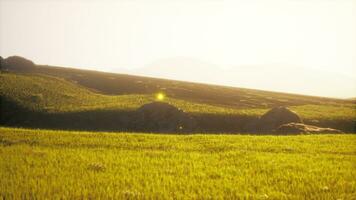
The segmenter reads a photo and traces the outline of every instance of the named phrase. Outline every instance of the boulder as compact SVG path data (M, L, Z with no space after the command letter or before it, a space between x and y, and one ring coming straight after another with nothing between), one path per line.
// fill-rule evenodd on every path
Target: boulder
M294 112L285 107L276 107L263 114L260 118L258 122L258 131L263 131L261 132L268 131L272 131L274 130L283 124L292 123L302 123L302 119Z
M2 66L3 70L16 71L22 72L23 71L30 71L35 68L36 65L30 60L27 59L19 56L11 56L4 59L2 61Z
M309 125L308 125L301 123L287 123L289 124L284 124L278 127L275 131L276 133L285 134L291 134L310 133L343 133L339 130L330 128L325 128Z
M186 113L172 105L162 102L153 102L144 105L137 109L136 116L134 121L133 128L140 131L166 132L185 132L193 130L195 126L195 122L193 118L187 113Z

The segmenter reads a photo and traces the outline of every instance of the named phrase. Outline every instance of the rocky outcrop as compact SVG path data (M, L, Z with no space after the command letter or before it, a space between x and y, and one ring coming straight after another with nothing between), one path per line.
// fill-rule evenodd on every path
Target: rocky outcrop
M287 123L289 124L284 124L278 127L275 131L276 133L285 134L292 134L311 133L343 133L339 130L330 128L325 128L309 125L308 125L301 123Z
M18 56L11 56L4 59L1 62L1 66L2 70L14 71L23 72L21 71L27 72L25 71L30 71L36 67L36 66L32 61L22 57Z
M291 123L302 123L302 119L294 112L285 107L277 107L270 110L260 117L260 118L257 124L258 130L263 132L268 131L272 131L284 124Z
M133 128L140 131L168 132L185 132L193 130L195 127L195 122L193 118L188 114L179 109L174 106L167 103L159 102L153 102L144 105L137 109L135 116L135 120L133 123Z

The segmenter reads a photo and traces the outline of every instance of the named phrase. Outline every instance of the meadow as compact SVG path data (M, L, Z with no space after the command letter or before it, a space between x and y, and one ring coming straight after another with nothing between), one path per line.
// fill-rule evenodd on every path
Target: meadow
M2 127L0 131L0 198L5 199L67 199L356 199L356 135L327 135L271 136L214 134L176 135L157 134L85 132L37 130L7 128Z
M53 113L82 111L95 110L134 110L143 105L150 102L155 101L155 93L151 94L108 95L97 93L79 85L54 77L35 75L25 75L8 73L0 74L0 94L5 98L11 99L20 105L28 109ZM196 113L211 113L228 114L245 113L243 112L254 114L258 113L258 109L248 109L239 110L221 106L217 106L193 102L167 97L165 101L178 107L187 112Z
M253 135L245 129L246 125L256 120L264 113L275 106L286 106L297 113L308 124L335 128L351 133L356 131L356 112L355 101L220 86L75 69L43 66L31 64L30 67L10 67L0 72L0 199L203 199L356 199L356 134L330 134L280 136L263 133ZM146 104L156 101L158 93L166 97L159 100L168 103L188 113L197 124L197 128L190 132L160 133L145 133L137 132L131 122L137 119L135 113L137 109Z
M0 76L0 96L11 99L23 107L33 110L56 113L95 110L134 110L143 105L150 102L155 101L155 97L156 93L148 94L107 95L98 93L90 90L80 85L72 83L63 79L48 76L38 75L28 75L8 73L2 73ZM336 102L318 102L320 103L310 104L291 105L290 108L299 114L305 119L324 119L335 120L339 119L348 120L353 120L356 115L356 108L354 103L348 102L344 103ZM202 103L174 98L167 96L165 102L169 103L189 113L206 114L214 114L229 115L234 114L258 116L269 110L262 106L255 108L251 108L244 107L238 108L225 105L218 105Z
M256 119L274 106L285 105L297 113L309 124L325 127L330 127L342 130L346 132L355 132L355 125L356 107L352 101L276 93L240 89L236 91L232 88L196 84L193 88L189 83L180 83L183 91L171 90L163 91L159 89L152 89L152 93L143 92L135 94L128 93L112 94L99 89L100 85L96 85L95 89L72 79L64 79L62 75L53 76L43 73L38 74L30 73L0 73L0 95L3 100L3 113L11 113L3 116L3 120L16 119L13 123L2 123L8 125L18 125L26 127L50 128L92 130L128 130L127 126L122 125L120 129L114 122L121 116L127 116L143 105L155 101L157 92L166 94L164 101L175 106L188 113L197 116L201 127L200 131L227 131L231 132L242 131L246 121ZM204 98L200 96L199 90L211 92L211 97ZM225 101L232 96L237 99L234 105ZM79 125L75 127L67 125L72 121L76 121ZM111 83L115 86L124 89L129 86ZM25 113L31 113L28 117L24 119ZM211 127L211 121L217 122ZM156 80L156 84L160 84L160 80ZM11 104L6 105L5 100ZM35 117L32 113L38 113ZM112 85L106 83L108 87ZM246 96L246 92L251 94ZM96 72L96 75L102 73ZM222 94L214 94L218 92Z

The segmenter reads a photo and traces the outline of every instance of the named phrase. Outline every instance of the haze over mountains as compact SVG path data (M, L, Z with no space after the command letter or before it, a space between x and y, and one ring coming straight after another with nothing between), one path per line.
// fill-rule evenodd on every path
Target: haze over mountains
M298 66L291 66L279 64L269 65L262 65L228 66L222 66L216 65L196 59L188 57L178 57L159 60L148 65L146 67L119 71L131 74L147 76L170 79L215 84L256 89L302 94L331 97L347 98L356 96L356 78L351 75L347 75L318 69L314 69Z
M356 67L356 16L354 0L322 0L304 1L300 0L240 1L234 0L214 1L198 0L191 1L173 0L167 1L159 0L147 1L143 0L91 1L82 0L70 1L16 1L6 0L0 2L0 55L4 57L15 55L24 56L39 64L87 69L120 73L139 74L200 82L296 93L323 96L347 98L356 96ZM127 67L128 71L120 70Z
M356 94L356 78L354 74L349 75L330 71L304 67L278 64L230 66L215 65L201 60L189 57L177 57L173 58L162 59L147 65L141 68L119 68L108 66L101 67L93 66L84 67L68 66L63 66L80 69L97 69L100 71L143 76L167 79L219 85L262 90L316 96L349 99L355 98Z

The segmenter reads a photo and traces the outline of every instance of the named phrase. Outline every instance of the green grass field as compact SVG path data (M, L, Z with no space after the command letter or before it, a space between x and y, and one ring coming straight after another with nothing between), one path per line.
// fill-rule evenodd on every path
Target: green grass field
M3 125L19 126L24 127L87 130L129 130L126 125L118 126L115 122L119 116L125 117L128 112L133 112L141 106L154 101L158 91L148 94L143 93L110 95L63 78L39 74L0 73L0 97L11 103L3 103L2 108L5 113L3 119L12 121L3 123ZM349 101L296 96L285 94L266 94L262 91L254 91L259 98L253 96L243 100L244 104L233 106L223 100L230 95L223 92L227 89L222 87L221 91L223 96L219 97L222 101L218 103L209 103L210 100L198 101L183 97L190 93L168 93L164 101L196 116L200 120L199 124L200 130L209 131L215 131L224 130L230 132L239 132L243 131L246 120L256 119L272 108L263 102L269 102L274 105L281 105L275 99L285 98L286 104L292 110L298 113L305 122L311 124L323 127L330 127L342 130L346 132L355 132L356 124L356 104ZM235 91L235 97L247 98L243 92ZM40 116L34 114L24 115L29 112L45 114ZM199 97L199 92L195 91L190 95ZM215 88L208 85L204 88ZM77 125L71 125L74 120ZM290 100L295 97L293 104ZM237 126L235 122L241 122ZM123 88L128 87L123 84ZM183 84L182 88L187 87ZM211 125L212 120L215 124Z
M134 110L143 105L155 100L155 93L149 94L106 95L94 92L80 85L59 78L40 75L24 75L9 73L2 73L0 76L0 95L11 100L24 107L29 109L53 113L70 112L97 110ZM342 103L337 101L333 102L326 101L312 104L304 104L300 102L299 105L291 104L291 109L301 115L302 118L309 120L346 120L350 121L355 120L356 112L355 104L346 101ZM179 99L168 96L165 101L189 113L230 115L231 114L257 116L261 115L269 109L263 106L255 107L233 107L226 105L219 105L201 103L184 99Z
M269 135L249 135L245 127L271 108L278 106L286 106L300 115L306 123L323 127L331 127L350 133L356 132L356 101L219 86L126 75L57 67L40 66L31 64L27 69L26 66L10 67L0 72L0 199L344 199L356 199L356 134L328 134L283 136ZM159 91L167 96L164 101L177 107L188 113L196 122L198 128L188 134L179 133L173 134L162 134L136 133L131 121L135 121L135 110L145 104L155 101L155 96ZM81 132L73 130L95 130L96 132ZM26 127L35 129L21 129L15 127ZM117 130L130 131L132 132L117 132ZM108 130L113 132L102 132Z
M34 75L24 75L8 73L0 74L0 95L7 98L11 99L18 104L26 108L39 111L44 111L53 113L64 112L70 112L94 110L134 110L143 105L150 102L155 101L155 93L150 94L112 95L106 95L93 92L83 87L61 79L53 77ZM221 106L217 106L187 101L168 97L165 101L178 107L187 112L196 113L209 113L232 114L242 113L251 114L256 114L264 111L260 109L234 109Z
M0 199L150 199L356 199L356 135L311 135L289 136L213 135L198 134L194 135L185 135L143 134L55 131L0 128Z

